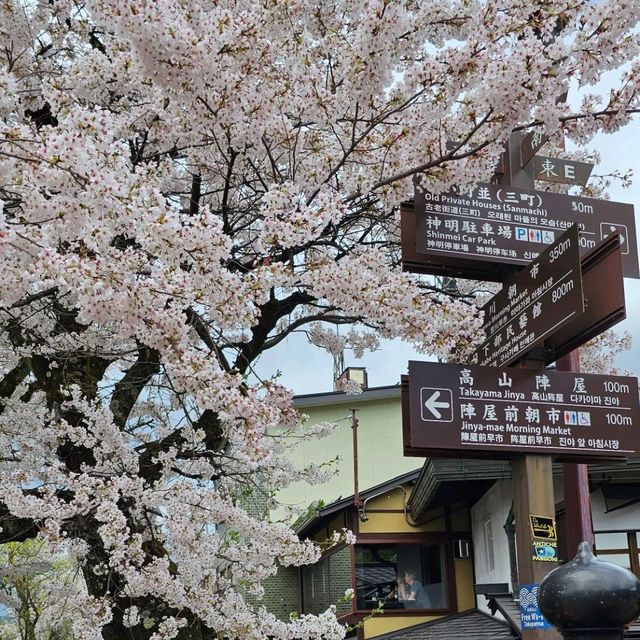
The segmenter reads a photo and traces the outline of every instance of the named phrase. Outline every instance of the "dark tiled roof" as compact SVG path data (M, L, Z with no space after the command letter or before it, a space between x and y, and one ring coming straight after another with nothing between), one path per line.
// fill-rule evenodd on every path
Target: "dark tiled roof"
M640 618L630 624L626 632L624 637L629 640L634 639L640 639Z
M504 622L476 609L473 609L462 613L444 617L437 620L416 625L376 637L376 640L457 640L463 638L478 640L493 640L512 639L517 637L511 628Z

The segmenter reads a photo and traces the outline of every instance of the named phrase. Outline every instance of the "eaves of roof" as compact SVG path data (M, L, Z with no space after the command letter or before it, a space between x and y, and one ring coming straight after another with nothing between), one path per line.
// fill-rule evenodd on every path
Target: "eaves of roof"
M357 404L374 400L393 398L400 399L400 385L394 385L392 386L386 386L369 388L364 390L359 394L347 394L343 392L331 392L300 395L295 396L293 400L294 406L299 408L328 405L353 404Z
M303 520L294 524L293 528L300 537L302 537L323 520L330 518L340 511L354 505L354 495L344 497L316 510L309 516ZM359 497L363 501L388 491L399 485L415 482L421 472L421 469L417 469L393 478L385 482L360 492Z
M439 489L444 485L452 487L457 483L461 483L460 488L461 492L467 491L469 482L479 483L511 478L511 467L508 461L478 459L457 459L427 458L408 502L409 513L415 522L420 522L423 516L430 507ZM640 457L634 457L625 462L602 462L588 465L589 476L597 483L599 477L606 477L608 481L640 481ZM553 463L553 475L562 474L562 463Z
M469 482L490 481L511 478L511 469L508 461L474 460L428 458L424 464L415 487L408 501L409 512L414 522L420 522L428 509L442 484L450 482L463 482L461 489L464 493L464 486Z
M475 640L494 640L511 639L519 637L507 623L476 609L471 610L437 619L432 621L404 628L400 630L377 636L376 640L460 640L460 638L467 638Z

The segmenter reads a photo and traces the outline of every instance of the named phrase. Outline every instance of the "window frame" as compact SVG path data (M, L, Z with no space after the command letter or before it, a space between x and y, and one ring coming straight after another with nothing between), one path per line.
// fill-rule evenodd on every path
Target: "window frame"
M352 582L351 586L355 595L357 587L356 564L356 546L377 545L399 545L406 544L421 545L436 544L441 545L443 551L442 555L444 564L443 573L446 582L445 587L445 592L447 599L448 607L435 609L385 609L384 616L439 616L458 613L456 593L454 558L452 541L450 535L443 533L408 533L406 534L359 534L356 543L351 546L351 574ZM353 597L352 606L353 614L364 615L370 614L373 609L358 609L357 604L357 597Z

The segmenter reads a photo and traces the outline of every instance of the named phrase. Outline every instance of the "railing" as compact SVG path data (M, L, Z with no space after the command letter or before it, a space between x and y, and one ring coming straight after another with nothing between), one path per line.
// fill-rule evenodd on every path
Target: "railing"
M609 529L605 530L594 530L596 540L594 547L594 553L606 561L610 559L602 556L613 556L611 555L625 556L629 559L629 563L627 567L640 579L640 562L638 540L637 534L640 532L640 529ZM620 536L623 533L626 537L626 547L611 548L608 546L605 547L603 537L614 535Z

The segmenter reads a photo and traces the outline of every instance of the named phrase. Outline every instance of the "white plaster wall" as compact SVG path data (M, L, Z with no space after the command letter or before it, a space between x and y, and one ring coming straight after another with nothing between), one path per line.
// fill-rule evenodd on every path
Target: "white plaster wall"
M471 512L475 578L476 584L491 583L508 583L512 590L510 570L508 541L504 527L513 499L513 486L511 480L500 480L472 507ZM606 507L602 491L599 490L591 494L594 531L640 529L640 503L605 514ZM602 534L596 534L596 549L615 548L627 548L627 539L625 534ZM484 535L484 523L487 518L491 518L494 550L494 571L488 571ZM628 555L619 555L601 554L600 558L620 565L630 569ZM563 499L562 477L554 477L554 495L556 504ZM477 604L480 609L488 612L485 595L478 595Z
M602 491L599 490L591 494L592 512L594 531L611 530L640 529L640 503L605 514L606 507ZM627 548L627 537L624 533L616 534L596 534L596 549ZM628 555L618 555L600 554L601 559L618 564L628 569L630 564Z
M508 583L511 587L508 541L504 526L507 519L513 498L513 489L511 480L499 480L491 488L471 509L475 578L476 584L491 583ZM484 530L484 523L490 517L492 525L494 566L493 570L488 569L485 547ZM488 613L485 595L477 595L477 606Z

